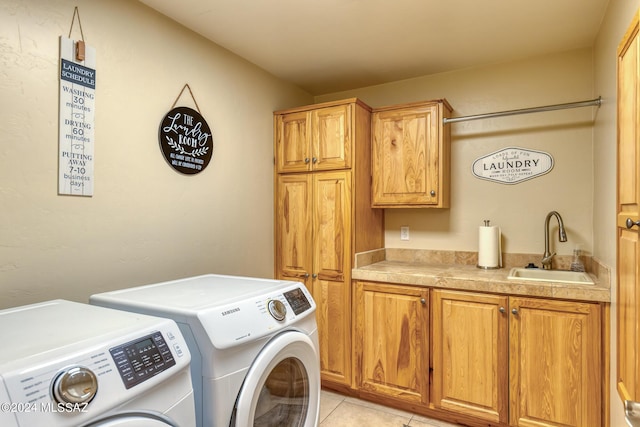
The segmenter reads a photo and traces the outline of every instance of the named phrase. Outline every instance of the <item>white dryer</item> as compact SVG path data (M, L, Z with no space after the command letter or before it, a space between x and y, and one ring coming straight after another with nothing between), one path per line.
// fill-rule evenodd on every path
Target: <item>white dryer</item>
M0 354L0 425L4 427L191 427L195 425L194 399L189 367L190 357L188 347L177 326L172 320L114 310L62 300L54 300L0 311L0 340L2 347Z
M315 303L303 284L296 282L211 274L94 295L90 297L91 304L171 318L176 321L191 350L197 425L204 427L252 426L271 427L317 427L320 396L320 368L317 329L315 317Z

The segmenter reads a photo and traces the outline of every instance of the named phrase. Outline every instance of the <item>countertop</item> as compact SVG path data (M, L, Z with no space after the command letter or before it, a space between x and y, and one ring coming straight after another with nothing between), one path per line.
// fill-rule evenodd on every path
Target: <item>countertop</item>
M487 270L476 267L472 253L463 253L436 251L424 251L380 249L379 250L356 254L356 265L352 272L352 279L399 284L422 286L455 290L461 290L558 299L597 302L610 302L610 290L609 269L591 258L585 263L587 271L596 284L574 284L508 279L509 272L512 267L521 267L527 264L510 264L528 257L525 255L521 256L503 257L511 259L504 268Z

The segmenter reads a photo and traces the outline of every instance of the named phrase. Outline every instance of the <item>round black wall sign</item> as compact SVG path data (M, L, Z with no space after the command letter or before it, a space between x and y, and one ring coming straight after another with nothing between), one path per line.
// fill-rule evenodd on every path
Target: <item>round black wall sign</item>
M212 159L213 145L212 133L207 123L199 112L187 107L176 107L166 114L162 121L159 131L159 143L166 161L177 171L184 174L195 174L204 170Z

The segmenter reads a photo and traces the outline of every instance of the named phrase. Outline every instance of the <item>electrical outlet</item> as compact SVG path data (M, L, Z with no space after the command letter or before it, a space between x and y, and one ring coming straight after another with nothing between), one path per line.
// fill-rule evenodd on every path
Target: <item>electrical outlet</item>
M409 227L407 226L402 226L400 232L400 240L408 241L410 239L409 236Z

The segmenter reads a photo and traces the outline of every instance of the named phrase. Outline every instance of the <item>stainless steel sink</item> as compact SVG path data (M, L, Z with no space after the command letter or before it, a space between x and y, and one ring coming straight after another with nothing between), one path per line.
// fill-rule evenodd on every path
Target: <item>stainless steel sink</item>
M533 268L512 268L509 273L508 279L519 280L565 283L578 284L593 285L594 283L588 274L584 272L580 272L560 270L548 270Z

